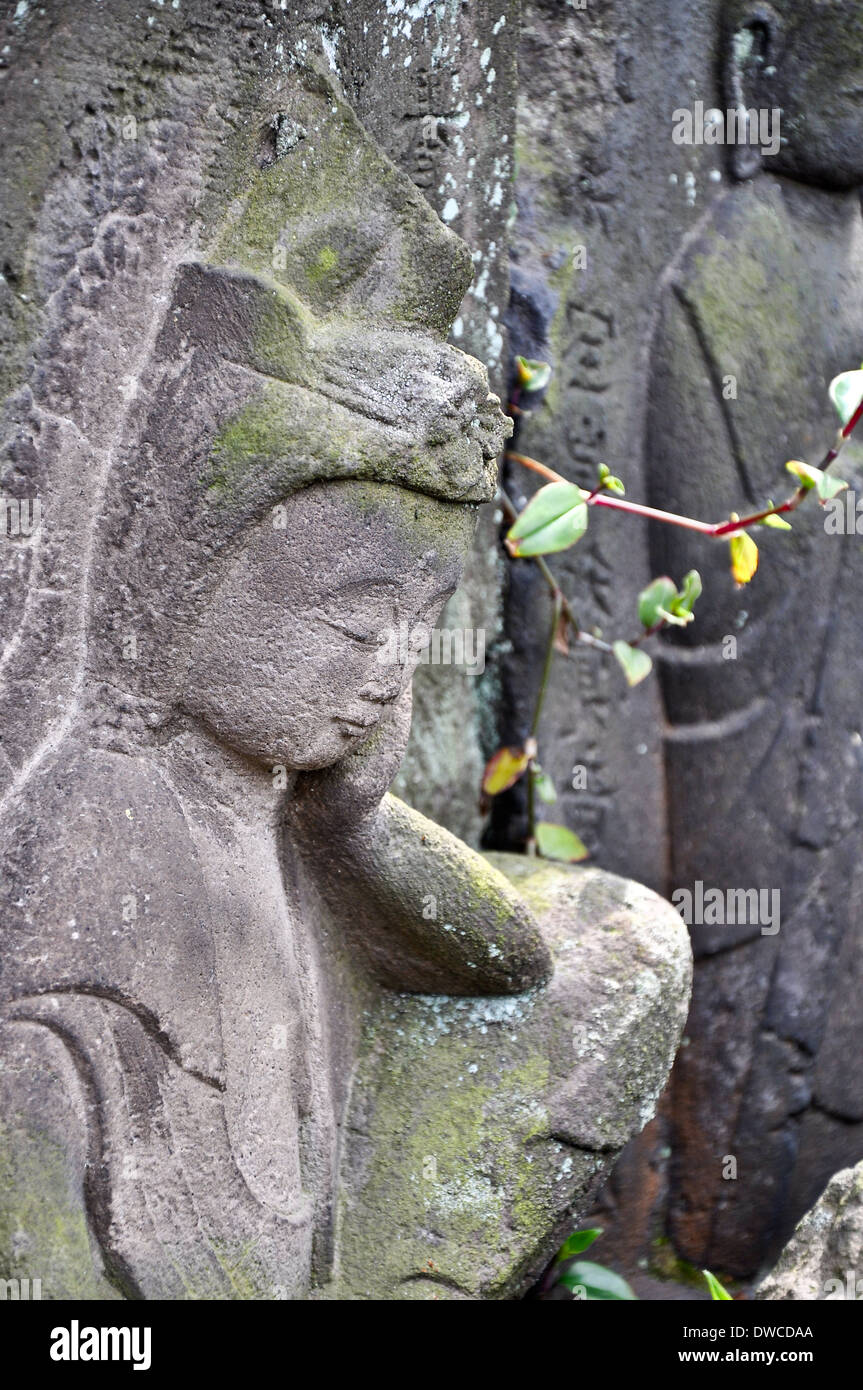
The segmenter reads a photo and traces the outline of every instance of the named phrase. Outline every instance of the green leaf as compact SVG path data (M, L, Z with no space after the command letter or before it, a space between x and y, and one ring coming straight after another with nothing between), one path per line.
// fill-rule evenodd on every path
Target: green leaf
M605 463L598 464L598 486L619 495L625 495L625 488L623 482L613 474Z
M708 1285L711 1295L712 1300L717 1301L733 1301L730 1295L712 1273L705 1269L702 1272Z
M491 796L496 795L509 788L522 776L528 765L529 758L522 748L505 747L498 750L489 761L483 774L482 790Z
M552 779L539 765L535 764L533 774L533 782L536 793L540 800L546 804L553 804L557 799L557 793Z
M817 486L821 470L798 460L791 460L786 463L786 471L797 477L800 487L807 491Z
M758 524L767 527L777 529L788 530L792 529L791 525L782 517L776 514L771 514L761 520ZM770 506L774 505L771 498L766 505Z
M863 370L854 370L842 373L832 380L829 387L830 398L839 416L842 425L846 426L863 398Z
M695 603L703 591L702 579L698 571L692 569L684 577L681 591L673 601L671 606L674 613L679 616L684 615L692 616Z
M536 840L541 857L562 862L578 862L588 857L589 852L577 835L566 827L546 822L539 822L536 826Z
M800 485L804 490L816 489L820 500L825 501L830 499L848 488L848 483L832 475L805 463L794 460L786 463L786 470L798 477Z
M663 576L653 580L639 595L638 604L638 617L645 629L650 629L665 618L672 602L677 598L677 587L669 577Z
M560 551L576 543L585 532L588 522L588 510L579 488L574 484L565 481L548 484L541 487L517 518L507 535L507 547L514 557L527 557Z
M822 502L829 500L848 489L849 484L845 481L823 471L818 481L817 487L818 497Z
M582 1253L602 1235L604 1228L586 1228L571 1233L558 1252L556 1258L559 1263L572 1258Z
M820 501L827 501L844 491L848 489L848 482L822 471L817 488Z
M586 1301L613 1300L637 1301L637 1297L629 1285L622 1277L603 1266L589 1261L575 1261L558 1281L569 1289L584 1288Z
M510 535L517 539L533 531L538 527L547 525L584 502L583 492L576 484L563 480L546 484L538 489L525 508L519 515L510 530Z
M614 641L613 646L613 653L624 672L628 683L631 687L636 685L648 675L652 668L652 661L649 655L641 649L635 648L623 641Z
M527 393L538 391L544 389L551 379L552 367L547 363L518 356L516 360L516 367L521 388Z

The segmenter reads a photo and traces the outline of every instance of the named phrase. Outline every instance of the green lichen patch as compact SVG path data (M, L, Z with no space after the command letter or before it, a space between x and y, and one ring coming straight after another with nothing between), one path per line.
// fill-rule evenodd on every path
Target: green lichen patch
M513 1286L558 1218L560 1187L590 1168L594 1160L550 1139L547 1100L550 1070L544 1051L535 995L454 1000L441 997L391 996L368 1021L364 1051L358 1067L338 1237L341 1254L338 1280L329 1293L363 1298L412 1296L404 1291L420 1280L425 1297L496 1297Z
M350 110L329 91L323 79L315 78L293 92L290 121L305 134L263 169L253 160L248 142L235 152L239 167L247 160L245 176L233 180L234 195L210 240L208 256L213 264L236 266L269 277L296 292L323 316L352 309L371 319L421 326L443 335L449 330L473 275L469 249L441 223L409 179L390 162L363 130Z
M29 1279L32 1298L33 1280L40 1280L39 1294L43 1300L119 1299L120 1295L101 1275L91 1247L83 1196L75 1187L67 1158L60 1145L34 1127L22 1128L7 1122L0 1126L0 1251L4 1252L0 1279Z

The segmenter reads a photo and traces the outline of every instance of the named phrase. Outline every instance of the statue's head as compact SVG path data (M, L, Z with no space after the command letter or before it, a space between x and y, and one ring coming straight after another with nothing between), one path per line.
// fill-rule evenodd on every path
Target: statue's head
M760 166L810 184L846 191L863 186L863 8L857 0L774 0L769 4L756 0L724 0L722 45L726 105L762 111L781 110L781 145L776 155L760 155L757 149L739 146L730 151L733 172L739 177L750 177Z
M282 110L261 119L264 133L248 177L210 232L206 252L181 268L131 440L113 472L94 570L91 676L123 691L153 729L179 712L194 717L234 748L271 766L320 767L336 760L377 723L408 683L420 651L410 636L431 626L457 583L473 532L477 505L495 495L495 461L509 428L481 365L444 341L473 273L468 248L437 219L414 186L389 163L322 79L307 75L282 93Z
M265 764L300 769L326 767L368 736L409 684L422 649L423 638L457 585L474 530L474 508L428 497L386 483L345 481L308 486L250 528L201 612L192 641L181 694L182 705L229 745Z

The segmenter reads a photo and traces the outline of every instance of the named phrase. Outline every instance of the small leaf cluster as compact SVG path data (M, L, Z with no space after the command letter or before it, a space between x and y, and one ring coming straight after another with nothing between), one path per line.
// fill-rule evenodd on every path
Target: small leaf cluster
M553 804L557 798L557 793L552 779L536 761L536 746L532 740L528 740L525 747L503 747L494 754L486 766L482 782L483 792L488 796L497 795L513 786L526 774L531 780L534 794L545 804ZM538 821L533 828L537 851L542 857L560 862L575 863L588 857L588 850L578 836L565 826L545 821Z
M728 543L731 576L737 586L749 585L759 568L759 550L750 532L756 525L785 532L792 529L785 517L812 492L823 506L849 486L827 471L863 414L863 368L836 376L828 390L842 425L822 469L798 460L787 461L786 469L796 480L796 491L783 503L768 502L760 512L742 518L733 511L727 521L710 524L626 502L624 484L605 463L599 463L595 487L589 492L533 459L515 453L512 457L551 480L542 484L518 514L503 494L514 518L503 540L512 559L537 561L553 593L555 616L532 728L537 731L553 651L569 656L569 635L614 656L630 688L639 684L652 672L652 660L642 643L663 628L688 626L695 618L695 604L703 592L699 571L690 569L679 586L667 575L656 577L639 593L637 610L642 632L631 640L605 641L599 629L583 632L542 557L569 549L585 536L593 506L615 508L694 530ZM538 763L535 737L529 738L523 747L500 747L485 768L482 785L485 797L498 795L526 776L528 783L528 852L572 864L589 856L580 838L563 825L534 820L535 800L551 805L557 798L553 782ZM551 380L551 366L543 362L518 356L515 366L519 396L539 397ZM519 414L530 413L511 402L511 410Z
M570 1290L578 1301L637 1301L637 1297L626 1280L605 1266L579 1258L602 1233L602 1228L590 1228L575 1231L567 1239L557 1253L548 1281L549 1287L561 1286Z

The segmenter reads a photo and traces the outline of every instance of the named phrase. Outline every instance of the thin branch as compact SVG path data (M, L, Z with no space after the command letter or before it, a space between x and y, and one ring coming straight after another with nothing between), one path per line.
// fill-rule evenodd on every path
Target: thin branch
M543 706L548 686L553 659L557 633L564 602L562 594L558 588L554 594L552 617L542 674L535 705L529 738L526 744L526 749L530 754L526 771L527 777L528 852L533 853L536 841L535 774L538 730Z
M597 488L592 491L579 487L578 491L586 505L609 508L676 526L714 538L726 538L740 533L770 517L795 510L805 498L808 490L800 486L783 502L742 517L736 517L716 523L709 523L693 518L655 508L606 493ZM827 452L820 466L822 472L835 460L863 417L863 399L847 423L838 431L835 442ZM505 456L552 482L570 482L566 478L534 458L514 451L507 451Z
M558 591L554 598L552 620L546 651L543 670L531 727L531 737L536 740L542 708L547 690L554 651L554 646L563 605L563 595Z
M529 737L524 743L527 755L527 804L528 834L526 848L528 855L537 854L535 791L535 775L539 722L549 683L556 641L562 617L571 629L575 641L606 653L613 653L612 645L583 630L543 556L523 557L536 564L546 583L553 601L552 619ZM587 506L605 507L684 528L713 538L732 537L771 517L796 510L810 489L799 486L785 501L741 518L733 514L729 519L718 523L709 523L630 501L607 493L601 483L591 491L577 487L578 492ZM820 466L822 473L834 462L863 417L863 398L848 421L838 432L834 442L825 455ZM504 457L518 463L553 483L570 481L539 461L514 450L507 450ZM509 524L516 522L518 512L501 484L497 492ZM633 639L629 646L637 647L666 626L666 620L662 619ZM516 388L509 403L509 413L514 417L527 414L516 404L521 392Z

